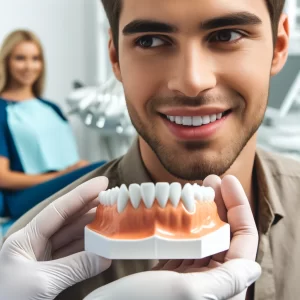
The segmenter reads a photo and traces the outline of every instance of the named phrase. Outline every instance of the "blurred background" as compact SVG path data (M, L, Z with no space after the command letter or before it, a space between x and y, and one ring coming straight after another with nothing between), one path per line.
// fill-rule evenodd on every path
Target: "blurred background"
M115 81L111 79L112 74L107 52L107 38L108 24L99 0L10 0L0 2L1 19L0 34L0 44L7 34L19 28L32 30L41 40L45 51L47 66L46 88L44 97L58 104L70 120L78 145L81 158L91 161L109 160L125 153L136 132L131 128L127 115L121 88ZM300 126L298 121L300 114L300 0L288 0L285 10L290 15L291 29L291 43L289 59L283 71L271 81L269 106L264 123L259 133L259 144L263 147L288 154L298 158L300 151Z

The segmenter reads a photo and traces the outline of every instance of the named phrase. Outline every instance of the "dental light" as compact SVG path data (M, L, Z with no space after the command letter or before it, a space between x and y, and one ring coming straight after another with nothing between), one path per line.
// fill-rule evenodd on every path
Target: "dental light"
M101 134L105 136L117 135L128 136L134 136L135 131L130 120L126 105L125 98L122 85L112 76L103 84L97 87L95 86L80 86L80 84L76 83L77 88L71 92L67 98L67 102L70 107L69 115L79 115L86 126L101 130Z

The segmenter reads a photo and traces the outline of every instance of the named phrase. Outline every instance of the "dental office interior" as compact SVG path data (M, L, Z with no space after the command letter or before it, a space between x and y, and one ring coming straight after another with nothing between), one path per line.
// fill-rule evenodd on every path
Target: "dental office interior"
M129 148L136 135L127 112L122 86L114 77L110 65L107 48L108 42L108 23L103 9L99 0L10 0L0 2L1 19L0 34L0 48L7 35L16 30L28 30L36 35L40 40L44 51L46 72L45 86L42 97L58 106L62 113L67 118L78 152L78 158L90 165L104 163L123 155ZM258 146L276 152L282 153L300 161L300 5L300 0L287 0L285 10L289 14L291 38L289 59L282 72L271 80L269 104L264 121L258 132ZM5 233L15 220L7 211L3 203L0 212L0 242ZM5 191L0 185L0 203L5 197ZM27 164L24 156L22 160L23 166Z

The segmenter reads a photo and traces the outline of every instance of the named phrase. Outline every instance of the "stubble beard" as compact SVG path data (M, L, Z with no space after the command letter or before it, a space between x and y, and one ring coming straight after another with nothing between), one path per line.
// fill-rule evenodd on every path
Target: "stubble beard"
M155 135L157 131L154 124L150 122L143 122L134 107L127 100L127 106L131 120L137 132L150 147L155 154L162 165L167 171L175 177L187 181L202 181L208 176L212 174L220 176L226 173L234 163L241 153L249 141L257 131L263 120L265 108L261 107L260 110L261 113L257 115L253 123L248 126L244 125L243 129L237 127L238 133L232 133L233 138L228 140L225 147L220 148L212 154L208 154L210 147L209 143L200 142L196 143L194 142L178 143L178 146L168 144L165 140Z

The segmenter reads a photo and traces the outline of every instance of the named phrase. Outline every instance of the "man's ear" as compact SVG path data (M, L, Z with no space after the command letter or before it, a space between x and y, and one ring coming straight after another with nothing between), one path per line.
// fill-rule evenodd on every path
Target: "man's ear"
M289 23L288 18L286 14L282 14L280 18L278 29L277 41L275 45L273 58L271 72L271 76L273 76L279 73L284 66L286 62L288 57L289 39Z
M120 68L119 59L117 51L115 45L114 46L113 35L111 29L109 29L109 55L112 66L113 71L117 79L121 82L122 82L122 78Z

